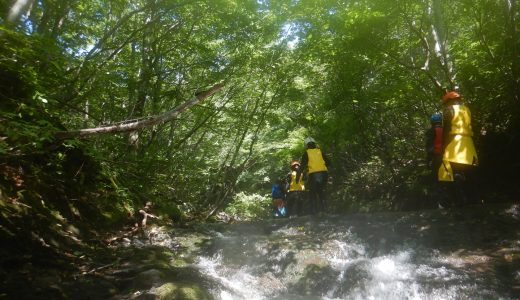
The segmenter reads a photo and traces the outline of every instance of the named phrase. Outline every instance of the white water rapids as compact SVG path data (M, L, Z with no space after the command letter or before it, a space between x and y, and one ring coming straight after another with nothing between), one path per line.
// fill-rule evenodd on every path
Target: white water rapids
M514 258L520 250L520 236L500 237L504 229L490 230L490 223L509 218L509 222L501 225L511 229L518 225L516 218L504 212L490 215L480 211L474 215L465 215L461 212L445 212L433 211L422 213L307 217L218 226L211 229L212 238L203 252L196 260L195 265L214 285L210 292L214 298L226 300L251 299L513 299L517 297L520 274L518 260L509 260L500 254L500 249L508 249Z

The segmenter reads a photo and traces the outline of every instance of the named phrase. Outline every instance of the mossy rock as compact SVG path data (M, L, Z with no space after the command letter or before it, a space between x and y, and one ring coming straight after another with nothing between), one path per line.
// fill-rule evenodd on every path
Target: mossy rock
M154 294L156 295L156 299L165 300L173 299L180 300L200 300L213 299L209 293L196 284L191 283L171 283L171 282L162 285L154 290Z
M148 288L153 286L157 286L163 281L164 273L156 269L149 269L137 275L134 279L134 287L138 288L139 289L144 288Z

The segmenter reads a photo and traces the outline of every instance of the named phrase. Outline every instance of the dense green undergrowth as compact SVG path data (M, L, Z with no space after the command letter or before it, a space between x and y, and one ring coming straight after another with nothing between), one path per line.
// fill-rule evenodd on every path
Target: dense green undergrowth
M0 209L2 217L0 221L0 237L3 246L2 251L33 256L45 253L59 253L78 247L95 235L97 230L121 223L132 210L132 200L122 198L120 193L111 185L111 178L96 160L86 153L83 145L76 141L56 141L53 133L64 128L57 116L59 112L52 108L57 104L49 96L61 69L59 52L46 39L32 39L24 35L2 28L0 35L4 41L0 47L0 75L5 79L0 84L0 92L2 99L0 106ZM17 263L7 263L11 255L2 255L3 263L16 268ZM53 59L45 61L42 57L42 53ZM34 250L42 248L42 252Z

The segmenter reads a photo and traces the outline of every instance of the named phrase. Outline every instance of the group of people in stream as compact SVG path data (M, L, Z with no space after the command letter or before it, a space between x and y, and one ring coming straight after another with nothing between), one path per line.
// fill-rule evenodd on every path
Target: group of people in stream
M276 217L286 217L299 215L314 214L320 213L325 211L327 202L326 197L326 187L328 180L328 170L330 163L322 151L317 145L315 140L311 137L307 137L304 141L305 150L300 160L292 160L290 163L290 170L286 176L279 178L272 186L272 191L273 215Z
M473 133L471 123L471 112L458 91L449 91L442 97L443 111L432 115L430 119L431 126L426 133L427 166L431 171L434 198L436 199L439 208L464 204L475 198L474 176L475 168L478 164L478 157L473 141ZM285 176L277 179L272 186L272 192L273 216L278 217L321 213L325 211L327 206L326 187L328 180L329 162L323 152L317 145L313 138L309 137L304 140L305 150L300 160L291 160L289 173Z
M471 112L458 91L449 91L442 97L443 108L443 112L433 114L430 119L431 123L431 127L427 130L426 135L427 166L430 168L435 192L439 207L443 208L447 206L466 204L476 198L475 191L477 191L475 184L475 168L478 164L478 158L473 139L473 132L471 122Z

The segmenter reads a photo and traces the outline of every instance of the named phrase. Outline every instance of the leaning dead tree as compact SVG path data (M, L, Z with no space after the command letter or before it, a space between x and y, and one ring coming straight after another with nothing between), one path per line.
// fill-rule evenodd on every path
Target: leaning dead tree
M104 126L77 130L65 131L60 131L55 134L58 139L84 138L99 134L116 133L128 132L138 130L143 128L168 122L174 119L179 115L191 107L201 102L219 91L224 87L224 83L218 83L205 91L197 94L191 99L185 102L172 110L160 115L153 116L135 121Z

